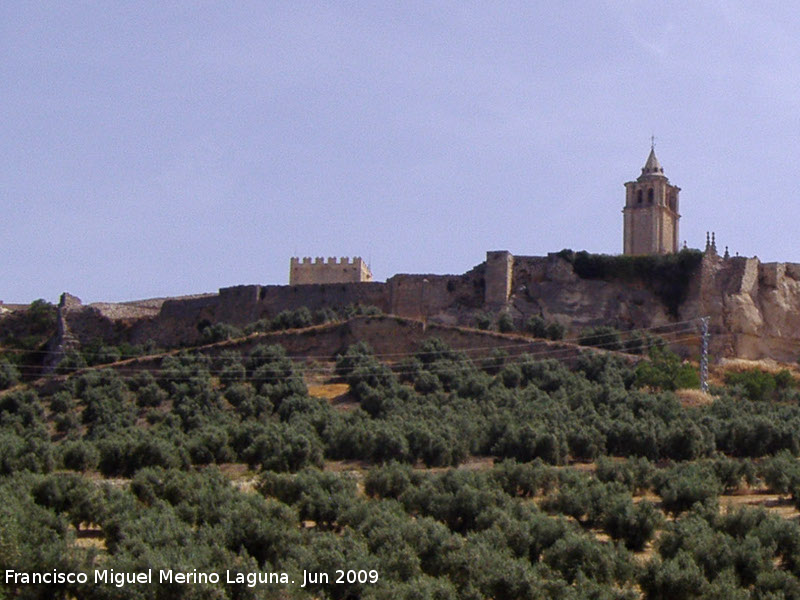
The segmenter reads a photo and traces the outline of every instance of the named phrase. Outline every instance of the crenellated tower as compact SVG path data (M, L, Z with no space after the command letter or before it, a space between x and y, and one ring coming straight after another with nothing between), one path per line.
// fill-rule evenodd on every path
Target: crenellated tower
M641 174L636 180L625 183L626 193L626 201L624 210L624 255L660 254L673 253L679 251L679 187L671 185L651 145L651 150Z
M343 257L339 260L335 257L330 257L325 262L322 257L318 257L312 262L311 257L306 257L301 260L293 256L290 261L290 285L346 283L372 282L372 275L368 266L361 257L354 257L351 262L350 257Z

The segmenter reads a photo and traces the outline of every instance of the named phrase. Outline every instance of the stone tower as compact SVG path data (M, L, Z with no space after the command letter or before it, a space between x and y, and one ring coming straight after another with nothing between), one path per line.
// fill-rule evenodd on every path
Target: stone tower
M626 201L624 211L624 255L657 254L674 253L679 250L678 240L680 236L678 232L680 215L678 199L680 188L670 184L651 146L651 150L641 174L635 181L625 183L626 193Z

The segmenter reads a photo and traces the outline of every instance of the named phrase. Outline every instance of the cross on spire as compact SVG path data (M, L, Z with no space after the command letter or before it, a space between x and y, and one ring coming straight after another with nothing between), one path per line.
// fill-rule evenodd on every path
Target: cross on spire
M655 138L654 135L651 135L651 150L654 150L655 142L654 143Z

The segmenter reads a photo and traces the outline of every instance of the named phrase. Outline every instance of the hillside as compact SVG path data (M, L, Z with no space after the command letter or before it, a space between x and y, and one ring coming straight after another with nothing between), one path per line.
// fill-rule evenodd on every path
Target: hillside
M446 326L379 315L363 316L297 329L244 333L228 328L208 329L208 344L127 359L119 348L95 346L72 352L57 372L0 393L0 565L16 571L141 573L150 569L194 574L196 583L64 583L54 586L5 581L0 590L13 597L145 598L554 598L790 597L800 586L796 557L800 542L796 508L800 481L800 394L793 371L739 363L715 371L710 396L678 389L697 384L696 366L682 361L653 336L648 339L650 358L519 335ZM265 329L305 319L293 312ZM600 346L626 344L605 331ZM331 576L299 587L308 573ZM258 583L263 573L274 573L274 583Z
M800 264L760 263L757 258L727 257L691 250L663 256L606 256L566 250L543 257L512 256L509 252L487 252L487 260L462 275L396 275L384 282L278 286L246 285L220 289L218 293L116 304L104 303L85 305L69 294L63 294L58 314L58 336L52 341L52 351L97 343L115 346L153 344L163 347L194 345L202 341L202 332L207 326L228 325L243 328L248 324L304 308L313 313L328 311L341 312L348 306L373 306L385 314L468 328L509 318L516 329L522 329L531 318L540 318L564 328L568 336L576 339L584 329L607 325L625 331L664 327L706 317L710 319L712 357L719 358L771 359L793 363L800 354ZM694 347L688 344L683 353L690 355Z

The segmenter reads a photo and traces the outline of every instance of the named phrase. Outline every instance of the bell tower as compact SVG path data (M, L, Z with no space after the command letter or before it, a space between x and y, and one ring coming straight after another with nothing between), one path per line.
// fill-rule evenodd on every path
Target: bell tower
M625 183L626 193L626 202L623 210L624 220L624 255L662 254L678 252L679 226L679 196L680 188L670 184L655 153L652 141L651 150L641 174L636 180Z

